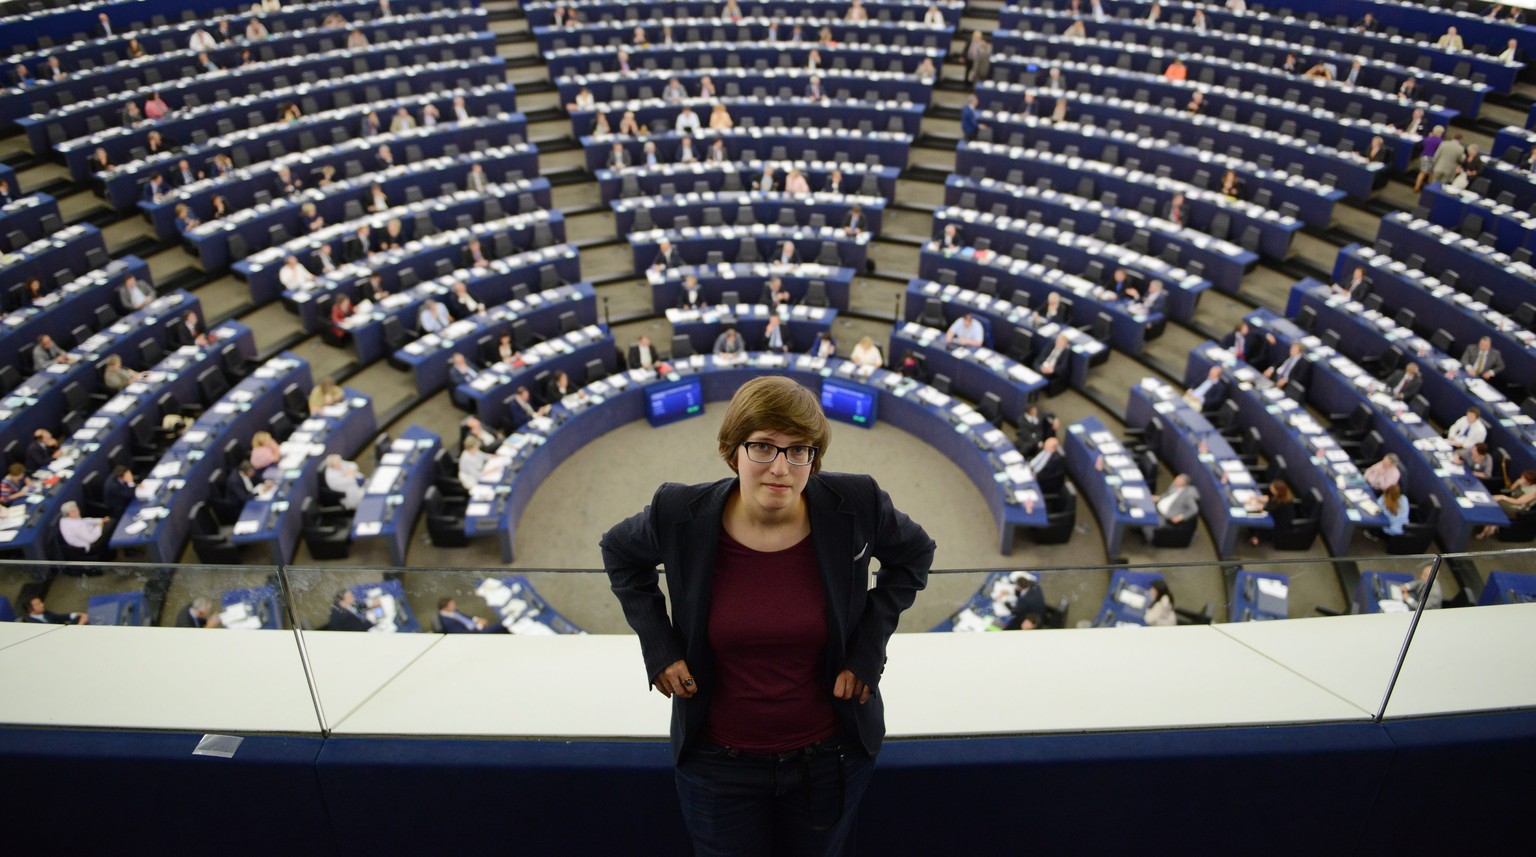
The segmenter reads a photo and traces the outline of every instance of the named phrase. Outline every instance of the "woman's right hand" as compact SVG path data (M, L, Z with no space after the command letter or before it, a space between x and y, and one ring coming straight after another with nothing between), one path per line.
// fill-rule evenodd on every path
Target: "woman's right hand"
M653 682L653 687L669 699L676 695L684 699L692 698L697 692L698 688L692 674L684 660L678 660L664 669L658 674Z

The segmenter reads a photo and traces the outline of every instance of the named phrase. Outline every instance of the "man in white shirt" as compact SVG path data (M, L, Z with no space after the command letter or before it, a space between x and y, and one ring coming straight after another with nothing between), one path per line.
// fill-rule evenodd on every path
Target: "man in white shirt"
M1453 447L1464 450L1468 450L1486 440L1487 432L1487 425L1481 419L1479 410L1475 407L1469 407L1465 415L1452 424L1448 431L1447 439Z
M464 100L463 96L455 96L452 109L455 121L462 122L468 121L471 117Z
M970 313L966 313L952 323L945 334L944 340L946 345L955 344L970 347L979 347L984 344L985 332L979 321Z
M213 36L205 29L200 29L196 30L190 39L189 45L192 51L197 52L203 52L212 51L217 48L217 43Z
M478 438L481 450L487 453L494 453L497 447L503 439L503 437L486 429L478 417L471 415L461 422L462 427L461 436L466 439L472 436Z
M88 518L82 516L79 506L75 501L68 501L61 506L62 515L59 521L60 536L66 544L92 555L96 555L107 547L103 537L107 534L106 524L110 522L110 517Z
M355 463L344 459L338 454L330 454L325 461L325 483L329 489L341 495L341 504L345 510L355 511L364 495L364 479Z
M701 127L700 119L690 106L684 105L677 119L675 129L678 134L697 134Z
M435 333L440 331L451 323L451 319L447 310L443 305L435 300L429 299L424 304L418 315L418 325L423 333Z
M314 274L302 265L296 255L288 255L285 260L284 265L279 274L279 281L286 290L298 290L308 287L315 279Z

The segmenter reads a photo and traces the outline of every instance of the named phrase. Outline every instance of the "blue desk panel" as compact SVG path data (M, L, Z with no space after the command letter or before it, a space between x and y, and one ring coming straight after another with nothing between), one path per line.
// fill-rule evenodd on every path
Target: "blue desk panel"
M432 485L435 474L433 457L442 444L438 435L413 424L392 441L369 481L364 496L354 514L351 533L354 540L383 539L388 545L392 563L403 568L414 529L427 489Z
M716 138L723 139L728 160L739 162L760 159L859 162L875 165L897 166L906 164L912 136L881 131L864 132L852 130L837 131L818 129L760 127L738 128L722 131L702 129L691 137L700 151L708 148ZM677 161L682 135L667 132L637 137L606 135L580 137L588 170L594 173L607 167L614 143L621 143L635 169L645 163L644 143L655 142L658 163L672 164Z
M710 210L726 225L780 224L786 214L799 226L814 226L817 218L823 225L842 227L853 206L861 205L864 222L861 230L880 235L886 201L885 198L814 192L809 195L755 191L743 192L694 193L612 200L618 235L635 231L638 212L644 210L654 226L661 224L677 228L680 219L685 219L690 227L703 226Z
M757 302L764 286L772 276L780 277L782 286L791 296L791 304L803 303L811 282L818 281L824 283L830 306L843 311L848 310L851 282L856 273L852 268L829 267L809 264L786 266L749 263L717 266L685 266L664 271L647 271L647 278L651 285L653 311L658 315L679 305L685 280L689 275L698 277L701 291L707 304L721 303L725 291L735 291L742 300Z
M841 228L784 227L771 224L761 224L750 227L701 227L683 230L661 229L629 233L627 238L631 246L635 272L647 272L659 255L659 241L670 240L684 265L695 266L709 264L710 253L720 253L723 262L734 263L743 261L739 255L743 242L753 242L760 260L775 259L784 241L794 243L798 261L832 264L860 271L865 270L870 234L866 233L850 236ZM836 259L823 262L822 253L826 247L835 248Z
M1109 588L1099 612L1094 621L1094 627L1136 627L1145 626L1144 614L1149 600L1151 583L1164 578L1161 574L1123 570L1115 570L1111 577Z
M864 42L826 47L808 41L755 45L718 40L667 45L653 44L647 47L632 46L629 50L631 68L654 77L673 69L746 67L759 69L807 67L812 50L819 54L822 68L835 69L855 68L915 74L925 58L936 67L942 64L947 47L907 47L879 45ZM616 46L592 46L542 52L553 79L580 73L592 74L619 71Z
M1259 581L1274 581L1288 586L1288 578L1281 574L1256 572L1240 569L1235 574L1229 610L1229 621L1235 622L1281 620L1289 618L1288 597L1282 598L1273 593L1264 592Z
M1129 527L1155 526L1159 519L1152 491L1143 474L1121 441L1113 436L1097 417L1090 416L1069 425L1062 446L1071 480L1081 491L1098 520L1105 539L1106 556L1113 560L1124 555L1124 537Z
M686 336L697 354L710 354L718 337L728 328L735 329L747 349L753 351L766 350L766 328L770 314L768 306L761 304L739 304L732 306L717 306L701 310L669 310L666 314L671 323L674 336ZM811 351L821 333L830 334L838 312L833 308L820 309L798 306L781 317L781 332L786 346L791 353L802 353Z
M1478 601L1479 606L1502 604L1512 604L1536 602L1536 575L1521 573L1496 571L1489 573L1486 583Z
M963 346L944 346L942 332L909 321L893 330L888 342L887 354L892 356L910 353L922 356L930 376L941 373L951 379L953 392L973 404L981 402L989 392L1001 401L1001 414L1016 419L1046 386L1048 380L1030 368L989 348L976 349Z
M1528 262L1516 261L1505 254L1485 247L1454 232L1415 218L1404 212L1395 212L1382 218L1376 245L1379 251L1385 242L1390 243L1392 258L1406 259L1410 256L1418 256L1425 260L1419 270L1436 276L1445 271L1457 271L1462 282L1473 288L1486 287L1495 294L1491 305L1507 313L1513 312L1521 303L1536 303L1536 268Z
M603 168L595 171L602 202L609 203L626 196L665 196L679 191L701 193L742 191L760 179L765 167L771 164L782 175L791 167L798 167L812 188L819 191L882 197L888 200L894 198L896 181L903 167L880 166L842 161L798 160L763 161L753 159L712 162L666 163L615 170ZM835 188L829 186L833 170L841 170L841 180ZM633 180L633 191L626 191L625 183Z
M46 333L57 341L82 324L89 326L94 322L97 309L104 306L116 306L116 290L130 274L136 276L142 285L152 288L148 264L136 256L128 255L112 261L103 269L85 274L45 296L32 305L15 310L0 318L0 328L7 344L14 342L20 348L36 342L39 336ZM0 349L0 365L10 365L22 371L21 358L17 352L8 347Z

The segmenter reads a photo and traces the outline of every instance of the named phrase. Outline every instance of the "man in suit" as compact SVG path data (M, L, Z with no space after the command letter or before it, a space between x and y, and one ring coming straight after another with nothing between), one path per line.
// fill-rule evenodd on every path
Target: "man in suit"
M1154 497L1161 525L1179 525L1198 514L1199 491L1191 485L1187 474L1180 473L1174 479L1168 491L1162 495ZM1155 527L1143 527L1143 533L1148 542L1152 540Z
M963 137L967 140L974 140L981 129L989 126L984 125L981 121L980 101L977 96L971 95L966 102L962 110L960 123Z
M237 503L242 505L249 501L257 492L262 485L257 480L255 468L248 459L241 462L237 469L227 478L225 486L226 496L232 505Z
M704 306L705 302L697 277L690 274L684 281L680 294L678 308L683 309L692 309Z
M1030 325L1037 327L1049 323L1056 323L1065 324L1067 320L1068 309L1059 292L1051 291L1047 296L1045 303L1031 314L1029 321Z
M1264 374L1274 382L1275 386L1282 389L1293 380L1299 383L1305 383L1305 377L1310 364L1303 358L1304 349L1301 343L1297 341L1292 343L1287 357L1278 365L1265 370Z
M47 467L60 453L60 446L49 430L39 428L34 433L34 440L28 446L24 455L24 462L28 473L34 473Z
M461 263L463 267L472 268L483 268L488 267L489 258L484 251L478 238L471 238L467 244L462 254Z
M131 128L136 127L145 121L145 117L136 102L130 101L125 104L120 113L122 127L127 128Z
M1066 374L1069 368L1070 354L1070 341L1065 334L1060 334L1053 345L1035 365L1036 371L1049 378L1053 378L1059 374Z
M449 325L452 320L447 308L437 301L429 298L423 305L418 314L418 328L424 333L437 333Z
M153 173L144 188L143 199L148 202L158 202L163 196L171 191L171 187L160 172Z
M1387 382L1387 390L1394 398L1404 401L1409 401L1418 393L1423 383L1418 364L1413 362L1408 362L1405 366L1393 374Z
M198 171L194 170L188 159L183 158L178 161L175 170L172 175L172 181L176 187L183 187L191 184L199 180L203 177Z
M213 612L212 605L208 598L199 596L177 613L175 627L196 628L215 628L220 627L220 621L217 614Z
M327 629L334 631L370 631L374 624L356 598L351 589L345 589L338 592L334 598Z
M97 23L93 26L92 33L93 37L97 39L109 38L116 35L109 16L106 12L100 12L97 17Z
M194 310L189 310L180 321L168 328L168 334L172 344L178 348L187 345L202 345L207 343L207 329Z
M303 182L285 165L280 165L274 172L274 179L273 188L275 196L284 197L297 193L303 189Z
M486 306L477 300L468 292L466 284L462 281L457 281L453 285L446 301L450 315L455 319L463 319L484 311Z
M112 477L103 488L103 501L109 517L120 520L127 509L135 499L135 481L132 471L126 466L119 465L113 469Z
M53 363L66 363L71 362L67 353L47 334L40 334L32 350L33 370L41 372Z
M1467 372L1487 380L1491 380L1506 367L1501 354L1498 350L1491 348L1491 337L1483 336L1476 345L1468 347L1464 353L1461 360L1463 367Z
M652 346L650 338L646 335L641 335L636 343L629 347L627 357L627 365L632 369L651 369L657 360L657 356Z
M1455 174L1464 158L1466 151L1463 133L1457 132L1448 139L1444 139L1436 151L1431 163L1430 181L1434 183L1444 183L1449 181Z
M1053 493L1060 491L1065 481L1066 470L1064 457L1059 451L1059 441L1055 436L1045 438L1042 442L1040 451L1030 459L1030 466L1042 492Z
M129 274L117 290L117 296L122 309L126 312L132 312L142 308L151 302L154 297L153 289L142 283L135 275Z
M1330 291L1336 295L1342 296L1351 301L1362 301L1368 291L1368 286L1365 281L1365 270L1363 265L1356 265L1347 280L1333 283Z
M683 262L679 253L669 240L663 238L659 243L658 255L652 265L652 270L665 270L681 266Z
M774 275L765 282L758 302L771 308L776 308L780 306L789 306L793 301L788 291L784 288L782 278Z
M1221 376L1221 368L1213 365L1209 370L1206 379L1198 385L1186 391L1183 396L1184 400L1192 407L1205 411L1213 410L1225 399L1225 383Z
M1176 191L1171 198L1165 217L1169 221L1178 226L1184 226L1188 220L1188 206L1184 194Z
M1139 305L1149 314L1160 313L1166 311L1167 293L1163 286L1162 281L1158 279L1154 279L1149 282L1147 292L1138 301Z
M1017 446L1022 454L1032 457L1038 452L1046 438L1056 437L1060 427L1060 421L1052 412L1042 410L1036 402L1030 402L1018 419Z
M1114 292L1117 298L1128 298L1133 299L1139 296L1139 292L1133 284L1127 271L1122 267L1117 267L1112 274L1111 281L1106 287Z
M481 163L475 162L471 167L466 179L466 187L472 192L484 194L487 191L489 183L488 178Z
M474 366L470 364L464 354L455 352L450 359L449 372L449 383L451 389L472 382L478 374L479 370Z
M631 157L621 142L614 142L606 160L606 166L610 169L622 169L631 166L632 162Z
M83 625L89 623L89 616L85 613L75 612L64 614L47 611L44 599L38 596L34 596L27 601L26 613L23 620L30 623L47 624L72 624Z
M512 400L512 405L517 408L517 412L524 421L547 415L550 410L550 405L545 404L537 407L533 404L531 392L526 386L519 386L515 391Z
M798 252L793 241L789 240L785 240L781 244L778 251L771 261L778 264L792 265L799 262L799 257Z
M501 625L493 625L481 617L471 617L458 611L456 600L451 597L444 597L439 600L438 623L444 633L493 633L506 631Z
M344 256L346 261L354 263L366 260L376 248L374 240L371 235L371 228L366 224L360 224L354 233L344 241Z
M862 232L867 230L867 222L861 205L855 204L851 209L844 222L844 232L850 236L857 236Z

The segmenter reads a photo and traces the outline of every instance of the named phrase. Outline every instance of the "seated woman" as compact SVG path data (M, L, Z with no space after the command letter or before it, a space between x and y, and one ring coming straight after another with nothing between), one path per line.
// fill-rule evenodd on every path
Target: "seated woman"
M324 378L313 388L308 398L308 405L311 414L317 414L328 406L341 403L345 397L345 393L337 383L329 378Z
M866 335L855 345L850 354L849 359L858 366L872 368L878 368L884 363L880 350L873 340L871 336Z
M343 294L332 303L331 318L332 333L339 338L345 338L348 332L345 325L346 321L351 317L355 310L354 306L349 297Z
M1526 470L1510 486L1506 492L1494 496L1500 507L1511 520L1530 514L1536 507L1536 470ZM1486 526L1476 534L1478 539L1485 539L1498 533L1500 528L1496 526Z
M1177 617L1171 592L1166 582L1160 578L1151 583L1147 598L1149 605L1144 612L1143 619L1145 624L1150 627L1165 626L1173 626L1177 624Z
M709 123L709 127L714 130L728 130L734 128L734 122L727 109L723 103L716 102L712 110Z
M1376 532L1366 531L1365 535L1373 541L1388 537L1401 536L1409 519L1410 503L1402 493L1400 484L1394 483L1383 491L1380 497L1381 505L1388 518L1388 523Z
M112 170L116 167L111 160L109 155L104 147L97 147L92 154L89 160L89 169L93 172L104 172Z
M261 471L277 463L281 458L281 449L275 438L268 431L262 430L257 432L252 436L250 459L253 466L257 471Z
M514 344L510 333L503 333L499 339L497 348L499 357L502 362L514 368L519 368L525 365L524 358Z
M643 134L643 130L637 120L634 111L630 110L624 113L620 121L617 131L618 135L639 136Z
M1220 192L1230 199L1240 199L1242 184L1234 170L1228 169L1224 174L1221 181Z
M202 223L195 217L186 203L178 203L175 208L176 216L175 221L179 233L184 236Z
M223 195L216 195L212 197L210 217L211 220L218 220L229 216L231 213L227 200Z
M1247 505L1248 510L1254 512L1267 512L1274 520L1274 529L1262 534L1262 538L1272 539L1275 535L1289 531L1296 515L1296 499L1290 486L1283 480L1273 480L1263 496ZM1261 534L1256 533L1250 536L1250 545L1257 546L1261 543Z

